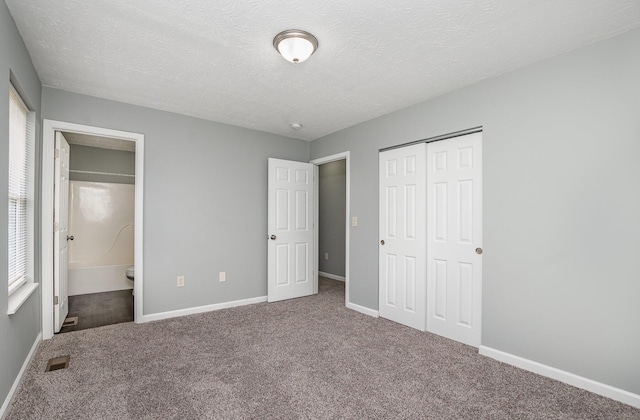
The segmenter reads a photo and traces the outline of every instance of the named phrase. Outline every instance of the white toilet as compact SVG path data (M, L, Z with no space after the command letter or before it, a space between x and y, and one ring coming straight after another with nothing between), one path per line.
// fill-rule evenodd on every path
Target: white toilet
M134 266L130 267L129 266L126 270L126 276L129 280L134 281Z

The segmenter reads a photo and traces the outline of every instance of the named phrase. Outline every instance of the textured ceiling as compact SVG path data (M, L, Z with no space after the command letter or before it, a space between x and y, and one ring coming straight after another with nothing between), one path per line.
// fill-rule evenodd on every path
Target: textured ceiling
M459 88L640 26L640 0L567 0L349 0L170 0L89 1L85 0L6 0L43 84L65 90L140 105L302 139L311 140ZM295 28L309 31L319 39L319 50L307 61L296 66L280 57L272 46L273 37L282 30ZM293 121L303 125L298 132L289 127Z

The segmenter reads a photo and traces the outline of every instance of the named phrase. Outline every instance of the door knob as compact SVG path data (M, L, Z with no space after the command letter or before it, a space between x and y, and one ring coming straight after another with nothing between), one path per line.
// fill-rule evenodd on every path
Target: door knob
M483 253L483 249L479 247L475 249L476 254L480 255L481 254Z
M272 240L276 240L276 235L271 235L270 238Z
M385 245L385 241L383 240L381 240L380 243L381 245Z
M73 235L71 236L67 236L67 241L71 240L72 241L74 240L74 236Z

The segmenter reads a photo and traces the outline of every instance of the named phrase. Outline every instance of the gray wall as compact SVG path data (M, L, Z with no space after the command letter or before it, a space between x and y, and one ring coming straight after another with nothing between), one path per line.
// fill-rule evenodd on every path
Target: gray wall
M480 125L484 126L484 220L483 321L481 344L640 394L640 240L640 114L640 29L625 34L422 103L327 136L311 143L311 159L349 150L351 154L351 214L360 218L358 227L350 228L350 299L357 304L377 309L378 293L377 253L378 241L378 149Z
M106 149L72 144L70 147L70 157L69 166L71 171L69 176L69 180L113 183L130 184L134 184L136 178L117 175L93 174L81 173L73 172L74 170L114 174L135 175L135 153L126 151Z
M321 165L319 169L319 265L319 271L344 277L345 273L345 223L346 201L346 159ZM329 253L329 260L324 259L324 253Z
M12 73L20 94L31 109L37 113L37 120L39 122L41 94L41 84L4 1L0 1L0 206L0 266L1 278L5 279L8 271L7 254L8 234L7 230L8 210L8 153L9 143L8 139L9 93L10 73ZM0 288L0 354L3 358L0 368L0 406L3 404L17 375L40 331L40 298L39 289L26 301L16 314L7 317L7 307L8 299L6 284ZM36 139L40 139L40 123L36 128ZM39 155L39 141L36 141L36 163ZM39 271L36 266L35 278L39 281ZM36 186L36 209L38 205L38 190ZM35 234L40 235L36 226ZM37 180L39 172L35 172Z
M144 134L144 313L150 314L267 295L267 159L271 157L301 161L309 161L309 143L246 129L44 87L42 111L44 118ZM176 288L176 278L180 275L186 275L186 287ZM217 278L220 271L227 271L227 281L221 284Z

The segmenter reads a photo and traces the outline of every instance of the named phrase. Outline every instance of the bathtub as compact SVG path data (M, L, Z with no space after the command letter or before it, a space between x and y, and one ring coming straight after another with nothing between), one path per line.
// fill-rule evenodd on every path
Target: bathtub
M68 275L68 295L71 296L84 294L105 292L118 290L133 289L133 281L128 280L125 273L127 268L134 264L126 264L124 265L92 266L90 267L73 267L69 266Z
M68 242L69 249L68 274L68 296L128 289L133 289L133 282L126 278L126 269L134 265L134 185L79 181L70 181L69 234L74 236L74 240Z

